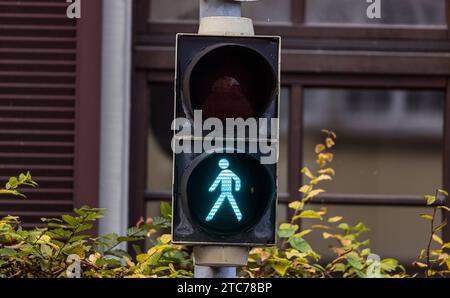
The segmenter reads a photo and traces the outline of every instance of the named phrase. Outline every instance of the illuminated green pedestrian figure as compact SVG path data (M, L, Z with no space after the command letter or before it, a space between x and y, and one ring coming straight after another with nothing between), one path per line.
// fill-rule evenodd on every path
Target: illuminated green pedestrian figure
M235 190L236 192L240 191L241 185L241 181L239 177L234 173L228 169L229 163L227 159L221 159L218 165L222 170L209 189L209 192L213 192L218 186L221 182L221 192L219 197L210 211L207 217L206 216L206 221L211 221L222 204L226 197L230 203L233 210L239 222L242 218L242 215L232 194L232 182L234 179L235 185Z

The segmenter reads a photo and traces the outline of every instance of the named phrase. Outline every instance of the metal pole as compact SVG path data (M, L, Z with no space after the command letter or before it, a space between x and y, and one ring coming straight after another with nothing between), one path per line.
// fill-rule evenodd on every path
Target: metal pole
M237 0L233 1L229 0L200 0L200 18L217 16L236 17L241 17L241 1L245 0ZM214 266L201 266L195 265L194 272L194 278L236 278L236 267ZM222 257L227 255L226 250L218 248L210 247L206 250L202 250L197 246L197 253L201 254L202 257L206 257L208 253L215 255L222 253ZM241 253L237 253L237 256L245 257L246 261L248 254L248 249L246 248ZM194 257L196 253L196 248L194 248ZM241 262L237 263L229 263L232 264L240 264ZM194 261L195 263L195 256Z
M199 266L195 265L194 272L194 278L235 278L236 276L236 267L215 267Z
M238 1L213 0L212 0L200 0L200 18L214 16L226 16L241 17L241 3Z

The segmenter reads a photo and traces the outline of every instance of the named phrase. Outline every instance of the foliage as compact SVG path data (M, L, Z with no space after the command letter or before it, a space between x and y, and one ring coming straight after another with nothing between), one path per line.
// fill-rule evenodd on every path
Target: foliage
M441 277L450 277L450 256L448 253L448 249L450 249L450 242L444 243L440 236L437 234L448 224L446 219L441 223L437 224L436 221L437 212L443 210L450 213L450 208L443 205L435 204L439 196L449 197L448 191L438 189L434 196L430 195L425 196L428 205L433 207L432 214L422 214L421 217L425 220L429 221L430 227L430 234L427 247L426 249L422 249L418 258L413 264L415 266L423 270L426 277L432 277L436 276ZM433 243L439 247L433 249L432 246Z
M85 206L74 210L74 214L64 215L59 218L42 219L43 227L30 230L22 229L19 217L11 216L0 219L0 277L73 277L78 275L74 263L79 261L80 277L99 278L193 277L193 263L190 251L186 247L172 244L170 234L156 235L170 228L172 211L169 203L162 203L160 209L161 216L141 220L123 236L111 234L94 237L92 230L96 221L104 216L104 209L92 208ZM325 207L315 211L308 204L326 189L319 187L325 181L332 181L336 172L330 165L334 157L331 151L335 145L337 137L333 131L324 130L325 136L323 143L317 144L314 149L316 156L317 169L303 168L300 172L308 181L298 189L302 198L289 204L292 215L289 222L281 224L278 229L279 245L275 247L253 248L250 252L248 265L239 269L238 273L240 277L258 278L263 277L322 277L365 278L390 277L397 278L410 277L396 259L389 258L380 260L371 252L369 239L361 239L369 229L362 223L353 226L345 222L342 216L329 216ZM450 255L446 252L450 247L450 243L444 243L438 233L447 223L436 224L437 211L450 211L448 207L437 204L439 196L449 196L445 190L437 190L435 196L425 195L427 202L433 209L432 214L422 214L422 218L430 223L430 234L427 248L422 250L414 266L422 270L425 277L450 277ZM33 181L29 172L9 179L4 189L0 189L0 194L9 194L25 197L19 189L25 186L36 187L37 183ZM311 246L306 239L311 233L320 233L335 256L332 261L326 262ZM149 245L148 251L142 252L136 242L145 239ZM299 223L301 219L316 222L301 228ZM123 248L131 244L136 254L131 255Z
M152 248L146 253L139 253L134 261L126 251L121 248L124 244L141 240L152 234L158 229L163 229L170 226L170 205L162 204L164 217L156 217L129 229L126 236L111 234L94 237L90 235L95 221L103 217L104 209L84 207L75 210L73 215L64 215L60 218L41 219L46 227L27 230L22 228L18 217L10 216L0 219L0 277L69 277L74 276L70 260L79 259L81 277L107 277L112 278L149 276L188 277L192 276L192 266L189 255L183 247L169 244L171 235L163 235L152 241ZM23 180L21 174L18 179L10 178L9 189L17 195L22 195L16 188L21 185L35 185L28 173ZM20 181L11 185L11 181Z
M261 248L255 248L251 250L248 266L242 269L241 276L250 277L372 277L404 277L404 269L395 259L387 259L381 260L379 274L373 267L378 265L368 257L371 253L368 240L360 241L360 236L369 229L362 222L355 226L342 222L341 216L327 217L327 210L323 208L317 211L307 208L309 202L320 194L326 191L318 187L322 182L333 180L336 171L328 165L333 161L334 156L331 150L335 145L337 136L333 131L323 130L326 135L324 142L315 146L316 161L318 168L315 172L306 167L300 171L309 181L299 188L302 199L290 203L289 208L294 212L290 222L281 224L278 230L278 235L282 243L281 247ZM316 231L322 231L323 240L335 242L329 248L336 254L336 258L325 266L320 265L321 257L316 253L303 237ZM319 224L314 224L301 230L298 221L302 219L309 219L318 220Z

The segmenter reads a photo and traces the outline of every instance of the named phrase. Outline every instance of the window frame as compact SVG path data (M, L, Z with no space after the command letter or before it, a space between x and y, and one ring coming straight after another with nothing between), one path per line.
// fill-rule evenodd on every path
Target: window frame
M450 145L450 130L447 125L450 117L449 105L450 99L450 88L448 81L445 77L440 77L430 78L426 77L418 78L410 76L398 76L391 78L397 82L392 84L375 76L358 77L337 75L324 77L319 75L306 77L300 75L296 78L290 78L293 82L293 89L297 89L295 93L296 98L292 97L290 101L295 103L291 105L291 118L296 111L303 111L298 114L303 114L304 90L307 88L335 88L358 89L366 88L375 89L401 89L416 90L427 89L440 90L445 92L443 117L444 121L442 154L443 160L442 187L447 190L450 185L450 171L446 170L448 163L448 156L446 159L446 153L449 149ZM384 205L405 206L427 206L424 196L410 195L370 194L346 194L328 193L322 194L311 200L312 204L358 205L371 205L380 206ZM290 142L300 135L304 136L303 129L303 119L297 119L300 123L302 127L292 132ZM292 152L302 152L302 142L294 142ZM300 157L296 164L297 169L303 168L303 159ZM447 203L445 199L439 198L434 205ZM298 186L302 184L301 178L296 181ZM296 123L291 123L291 127L295 127Z
M309 24L305 22L306 4L306 0L291 0L291 20L290 25L265 25L255 22L255 31L262 35L269 35L274 34L286 37L309 38L313 37L330 38L363 38L368 39L385 38L389 39L444 40L450 39L450 32L449 28L450 16L450 0L445 0L446 8L446 25L400 25L373 25L349 26L337 24ZM198 21L153 21L149 19L148 14L146 20L146 30L150 33L196 32L198 26ZM148 2L147 5L143 4L142 5L146 12L150 12L151 7L150 0L143 0ZM164 25L163 29L160 25Z

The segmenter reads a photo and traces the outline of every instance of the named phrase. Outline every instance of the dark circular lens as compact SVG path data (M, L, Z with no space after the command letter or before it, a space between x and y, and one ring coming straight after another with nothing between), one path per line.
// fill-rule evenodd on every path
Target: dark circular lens
M189 210L194 223L210 232L220 234L228 234L238 233L251 228L258 223L275 197L275 183L273 178L264 166L260 164L258 160L249 154L239 153L215 153L200 157L199 161L195 162L186 184L186 197Z
M259 118L269 106L276 88L276 75L273 68L261 54L254 50L240 45L227 44L210 49L206 49L193 60L185 78L185 96L190 100L190 110L202 110L204 118L215 117L223 120L227 118L242 118L246 119L252 117Z

